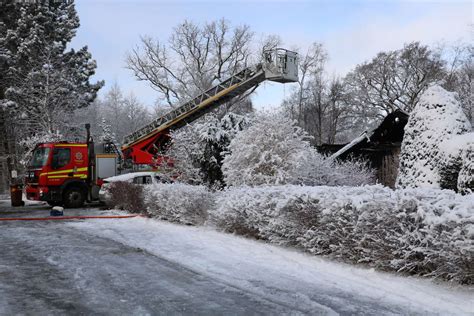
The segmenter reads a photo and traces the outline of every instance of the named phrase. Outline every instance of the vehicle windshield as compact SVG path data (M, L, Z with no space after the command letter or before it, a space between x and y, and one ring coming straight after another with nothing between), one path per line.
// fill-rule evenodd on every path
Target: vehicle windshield
M50 148L44 147L39 147L34 150L29 166L31 168L39 168L44 166L47 162L50 150Z

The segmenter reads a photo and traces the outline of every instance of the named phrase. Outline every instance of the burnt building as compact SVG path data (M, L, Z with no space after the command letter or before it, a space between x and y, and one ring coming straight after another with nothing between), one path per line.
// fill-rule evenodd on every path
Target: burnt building
M344 160L353 158L358 159L362 158L370 162L371 166L376 170L377 181L382 184L393 188L397 177L399 164L399 156L404 133L404 128L408 120L408 114L400 110L396 110L385 117L385 118L377 128L370 132L366 132L361 135L348 144L336 145L323 144L317 148L322 153L330 155L334 158Z

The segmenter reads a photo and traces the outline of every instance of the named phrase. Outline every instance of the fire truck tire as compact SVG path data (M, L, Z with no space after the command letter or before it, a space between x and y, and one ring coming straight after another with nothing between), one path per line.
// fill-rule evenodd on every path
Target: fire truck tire
M85 200L85 196L83 190L80 190L82 189L75 187L71 187L73 188L68 188L64 193L64 206L67 208L78 208L83 206Z

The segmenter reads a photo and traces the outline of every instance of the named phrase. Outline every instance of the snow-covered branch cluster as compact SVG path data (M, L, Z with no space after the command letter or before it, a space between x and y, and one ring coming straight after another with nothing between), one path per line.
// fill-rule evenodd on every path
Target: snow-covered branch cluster
M297 126L295 121L289 118L282 113L265 113L257 115L254 119L253 123L249 128L239 133L231 142L229 146L230 154L225 157L223 163L223 170L225 181L228 185L235 186L243 185L286 184L321 185L360 185L374 183L374 172L363 162L358 161L338 162L321 155L309 143L309 137L305 131Z
M222 160L227 151L228 145L235 136L249 124L248 118L244 116L232 113L229 113L221 119L214 115L208 115L202 119L177 131L172 134L173 143L167 153L174 161L174 170L171 170L174 176L178 175L178 180L184 182L198 184L205 183L211 186L222 187Z

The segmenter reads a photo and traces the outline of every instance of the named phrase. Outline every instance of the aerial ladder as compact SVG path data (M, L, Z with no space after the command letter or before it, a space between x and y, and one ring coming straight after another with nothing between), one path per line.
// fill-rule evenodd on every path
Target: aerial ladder
M283 83L298 82L298 58L297 53L281 48L270 49L263 52L263 61L255 66L248 67L233 75L229 78L215 85L194 98L184 103L125 137L121 148L125 162L131 162L135 165L162 165L167 162L166 156L161 155L164 145L168 143L170 131L175 130L192 122L234 98L240 96L251 88L255 88L261 83L266 80Z

